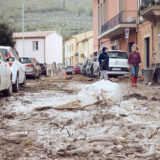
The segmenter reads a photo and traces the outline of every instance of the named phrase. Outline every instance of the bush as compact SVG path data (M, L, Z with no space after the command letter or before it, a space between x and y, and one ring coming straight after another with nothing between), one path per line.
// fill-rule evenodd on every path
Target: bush
M3 46L9 46L14 47L15 43L13 39L13 32L12 31L7 24L3 23L1 23L0 26L0 45Z

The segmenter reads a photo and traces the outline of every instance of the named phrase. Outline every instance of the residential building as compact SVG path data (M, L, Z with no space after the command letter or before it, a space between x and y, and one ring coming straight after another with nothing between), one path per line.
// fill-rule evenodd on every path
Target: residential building
M86 32L72 36L65 40L65 65L75 65L77 63L83 63L86 58L92 58L93 56L93 31L90 31Z
M131 46L135 43L137 43L137 36L136 32L137 27L136 23L138 10L137 11L138 5L138 0L93 0L93 4L94 28L94 52L99 52L100 49L104 46L110 47L108 48L110 49L114 49L127 50L127 51L131 50ZM129 37L127 40L125 37L125 30L129 28Z
M25 32L24 35L24 53L23 50L23 33L15 33L14 32L13 37L16 43L15 48L16 48L18 52L20 57L29 57L36 58L39 62L48 64L52 64L54 62L58 63L62 63L62 52L63 48L62 43L63 45L63 40L62 36L57 33L55 32L57 31L41 31L39 32Z
M156 53L160 63L160 22L160 1L158 0L139 0L138 6L139 10L138 27L138 44L139 46L142 59L142 65L144 68L148 68L151 67L153 57L154 53Z

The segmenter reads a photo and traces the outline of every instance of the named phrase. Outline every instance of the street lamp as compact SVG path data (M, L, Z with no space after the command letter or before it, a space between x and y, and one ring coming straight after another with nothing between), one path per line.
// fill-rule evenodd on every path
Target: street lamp
M23 16L22 20L22 24L23 38L23 56L25 56L24 53L25 55L24 42L24 6L25 0L21 0L23 1L22 6L22 18Z

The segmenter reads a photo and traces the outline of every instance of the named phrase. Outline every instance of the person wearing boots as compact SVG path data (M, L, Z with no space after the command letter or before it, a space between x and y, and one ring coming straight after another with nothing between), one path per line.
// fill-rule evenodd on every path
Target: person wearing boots
M108 76L109 62L109 57L107 53L108 53L108 48L107 47L103 47L102 52L99 57L99 59L98 57L100 67L101 73L100 79L103 80L101 79L108 80Z
M133 45L132 47L132 51L129 55L128 63L130 66L131 81L133 87L136 87L137 80L139 71L139 64L141 63L141 59L140 54L138 51L138 47L137 45Z

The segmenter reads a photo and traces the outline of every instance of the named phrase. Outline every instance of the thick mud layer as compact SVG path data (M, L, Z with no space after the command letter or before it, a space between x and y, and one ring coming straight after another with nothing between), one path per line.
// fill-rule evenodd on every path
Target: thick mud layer
M160 86L144 86L141 82L137 88L131 88L128 80L117 82L122 86L124 93L123 98L114 105L108 104L104 101L100 101L93 105L82 107L76 107L77 103L68 103L68 100L72 97L77 95L80 89L84 87L85 85L93 82L87 79L80 81L75 79L83 78L84 77L74 78L69 80L54 78L42 78L38 81L28 81L26 87L22 87L20 92L15 94L11 97L7 97L0 96L0 104L1 108L0 113L0 159L5 160L80 160L156 160L160 159L160 124L159 120L160 114ZM59 108L58 106L64 106Z

